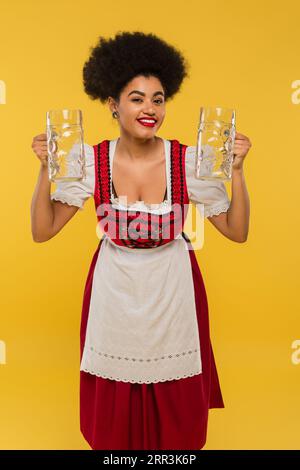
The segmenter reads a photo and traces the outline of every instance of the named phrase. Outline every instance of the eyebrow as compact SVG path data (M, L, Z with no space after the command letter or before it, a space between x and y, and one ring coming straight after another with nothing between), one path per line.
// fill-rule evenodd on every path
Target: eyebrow
M134 93L141 94L139 95L145 96L145 93L137 90L135 90L131 91L128 95L129 96ZM159 95L159 94L163 96L164 96L164 93L160 91L155 91L157 92L153 93L153 96Z

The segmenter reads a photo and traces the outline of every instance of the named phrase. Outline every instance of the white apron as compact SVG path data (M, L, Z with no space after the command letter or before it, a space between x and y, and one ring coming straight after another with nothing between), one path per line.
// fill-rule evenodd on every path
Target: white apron
M202 372L200 345L194 294L193 280L190 259L186 241L181 237L167 244L154 248L136 250L114 244L108 236L104 235L95 266L85 344L80 369L104 378L133 383L153 383L193 376Z

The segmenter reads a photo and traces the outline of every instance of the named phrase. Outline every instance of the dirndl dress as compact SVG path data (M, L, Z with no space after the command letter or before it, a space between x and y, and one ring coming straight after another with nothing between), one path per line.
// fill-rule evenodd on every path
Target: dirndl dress
M210 408L223 408L224 404L210 338L208 301L202 276L192 245L183 228L186 219L189 202L203 205L205 217L228 211L230 203L224 183L220 181L197 180L194 175L196 147L183 145L177 140L164 139L167 183L165 200L159 205L149 205L140 200L127 207L115 193L112 178L113 159L118 139L105 140L93 146L84 143L86 162L86 176L82 181L58 182L51 199L77 206L82 210L87 199L94 198L98 227L104 233L92 258L84 289L80 333L80 431L93 450L200 450L205 444L207 436L208 414Z

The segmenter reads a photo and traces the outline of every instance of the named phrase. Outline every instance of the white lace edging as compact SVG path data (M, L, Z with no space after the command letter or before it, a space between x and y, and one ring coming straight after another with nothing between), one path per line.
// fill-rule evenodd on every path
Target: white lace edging
M92 370L89 370L85 368L83 368L79 370L89 373L98 377L100 377L116 381L120 381L128 383L137 383L141 384L146 383L146 384L164 382L172 380L179 380L185 378L191 377L202 373L202 369L195 372L193 372L189 374L182 375L165 379L140 380L131 380L124 378L117 378L103 374L98 373Z
M51 200L56 200L61 202L66 203L70 206L74 206L79 207L80 210L83 210L82 203L83 202L79 199L77 199L68 195L69 194L64 194L58 193L60 194L52 194L51 196Z
M130 204L125 204L121 201L123 201L122 197L118 197L112 196L111 199L112 203L112 207L120 209L124 209L129 210L127 209L137 210L141 209L143 211L157 213L161 214L169 211L171 208L170 204L168 200L164 200L163 202L155 204L150 204L146 203L143 201L136 200L136 201Z
M82 360L80 366L80 370L103 378L119 381L133 383L155 383L181 379L194 376L202 373L201 353L199 348L193 348L186 352L171 354L166 353L161 357L156 357L152 359L144 359L125 357L98 352L92 347L88 348L99 357L99 361L101 357L101 362L95 363L93 358L86 354L86 348L84 351ZM111 364L111 359L118 359L113 367ZM157 362L165 359L169 360L161 362L159 370ZM198 353L194 358L190 359L193 353ZM147 362L147 368L140 363Z
M230 201L225 201L223 202L217 204L217 205L210 207L206 207L205 210L205 217L209 217L214 215L218 215L222 212L227 212L229 208L230 204Z

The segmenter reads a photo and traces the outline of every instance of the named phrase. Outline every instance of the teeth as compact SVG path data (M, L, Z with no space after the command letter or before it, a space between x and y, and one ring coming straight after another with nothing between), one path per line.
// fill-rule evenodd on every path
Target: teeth
M140 119L139 121L143 122L154 123L156 122L154 120Z

